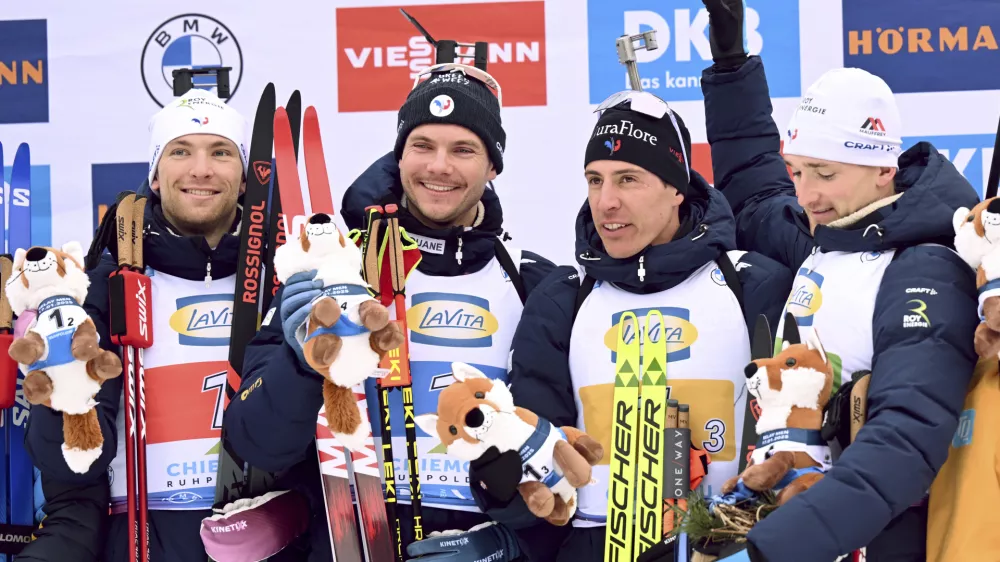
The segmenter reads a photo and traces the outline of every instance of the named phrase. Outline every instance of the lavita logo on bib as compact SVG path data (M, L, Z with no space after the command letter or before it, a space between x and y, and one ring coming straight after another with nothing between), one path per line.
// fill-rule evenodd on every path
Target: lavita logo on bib
M800 326L812 326L815 315L822 305L822 294L821 289L824 279L821 274L801 267L794 283L792 291L786 304L786 311L791 313L796 319L796 323Z
M410 308L407 313L407 320L412 343L449 347L489 347L493 345L492 335L496 333L499 327L497 318L490 310L490 302L480 297L462 294L429 292L413 295Z
M638 317L640 330L645 325L647 314L651 311L656 310L660 312L663 317L663 326L655 325L650 328L650 337L655 340L660 337L659 333L661 329L666 340L668 355L668 363L691 358L691 347L698 338L698 330L694 324L690 322L690 309L675 307L656 307L654 308L642 308L618 312L612 315L611 327L605 332L603 344L611 351L611 362L615 363L619 326L622 315L626 312L632 312ZM630 324L625 329L624 338L627 344L637 336L634 326Z
M178 335L180 345L197 346L229 346L233 312L233 294L212 294L210 295L197 295L176 299L177 310L170 316L169 325Z

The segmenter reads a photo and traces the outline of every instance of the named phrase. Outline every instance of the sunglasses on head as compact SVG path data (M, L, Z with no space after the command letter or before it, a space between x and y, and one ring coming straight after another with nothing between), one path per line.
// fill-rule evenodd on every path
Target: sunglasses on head
M476 67L455 63L442 63L430 66L419 72L414 79L413 88L416 88L423 78L428 80L433 74L444 73L459 73L487 85L498 99L498 103L502 110L502 95L499 83L488 73Z
M680 142L680 146L685 163L690 163L687 155L682 134L674 113L665 101L648 92L633 90L624 90L613 94L600 103L595 110L600 116L608 109L627 109L657 119L662 119L665 115L669 116L670 120ZM688 181L690 181L690 165L685 165Z

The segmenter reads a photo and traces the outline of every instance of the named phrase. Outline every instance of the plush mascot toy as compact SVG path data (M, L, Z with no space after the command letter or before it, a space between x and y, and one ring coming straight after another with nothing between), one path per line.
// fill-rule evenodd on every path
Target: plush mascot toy
M748 390L758 399L761 413L756 425L758 440L749 464L742 474L732 478L723 485L722 493L732 492L741 483L754 492L778 491L775 504L781 505L818 482L831 465L831 453L820 433L823 422L823 410L830 398L833 381L833 369L815 330L809 330L806 343L798 343L798 329L792 314L787 314L785 336L780 353L770 359L758 359L751 362L746 369Z
M997 356L1000 351L1000 198L991 198L981 202L971 209L962 207L955 211L953 218L956 251L976 272L976 282L979 293L979 311L981 322L975 333L975 349L981 357Z
M311 216L303 228L297 241L290 241L276 250L274 260L275 271L281 284L295 273L316 270L316 279L323 280L324 288L322 294L314 300L308 318L298 329L296 336L302 344L306 363L326 379L324 383L324 402L329 428L342 444L354 451L362 450L370 429L363 420L352 388L374 374L383 355L403 342L402 330L394 323L390 323L388 310L373 297L361 274L362 259L360 249L340 233L329 214L318 213Z
M604 451L598 442L574 427L566 426L558 428L531 412L515 406L510 391L503 381L490 379L476 368L463 363L452 363L454 382L440 393L437 414L418 415L414 420L428 434L438 436L447 449L447 453L470 462L478 459L493 446L500 452L517 451L521 456L522 478L517 488L531 512L555 525L566 525L574 514L577 506L577 490L591 481L591 467L599 462Z
M122 371L121 360L113 352L101 349L96 327L82 306L89 287L89 279L83 269L83 250L79 243L71 242L59 249L43 247L17 250L14 255L12 274L6 285L6 292L13 312L18 315L30 310L37 310L34 320L27 328L23 336L10 345L9 354L26 373L23 385L25 397L31 404L44 405L63 413L64 428L63 454L68 466L75 472L85 474L102 452L103 439L95 408L95 397L104 381L120 375Z
M815 330L809 330L806 342L800 342L798 326L792 314L786 314L781 351L772 358L757 359L748 364L745 370L748 390L757 398L761 411L756 427L758 439L746 469L723 485L721 495L692 499L683 527L691 540L696 553L692 562L710 562L741 544L736 538L745 536L757 521L818 482L831 467L832 457L828 444L821 434L825 406L830 399L833 380L832 366Z

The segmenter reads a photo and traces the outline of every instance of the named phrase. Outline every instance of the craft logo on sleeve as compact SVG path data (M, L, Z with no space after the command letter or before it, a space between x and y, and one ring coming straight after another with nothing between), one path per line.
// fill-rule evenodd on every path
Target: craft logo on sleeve
M43 19L37 20L22 20L0 21L0 124L27 123L49 122L49 108L47 44L47 21Z
M995 134L989 134L948 135L924 137L903 137L903 150L908 149L918 142L923 141L928 142L952 163L955 167L969 182L981 198L985 197L985 189L988 178L994 150Z
M701 85L702 71L713 64L709 39L709 16L702 0L588 0L588 40L590 75L590 102L596 105L615 92L629 88L627 71L619 61L616 46L616 39L624 34L633 35L652 30L656 31L657 50L636 49L636 58L643 89L667 101L703 100ZM772 97L797 97L801 93L798 0L746 0L745 5L744 47L751 55L760 55L766 65L769 90Z
M142 78L147 91L153 100L161 107L175 99L173 88L173 73L174 69L195 68L230 67L230 100L241 84L243 60L241 48L233 32L221 21L202 14L182 14L174 17L160 24L150 35L142 51L141 60ZM210 75L196 75L192 77L193 86L217 92L214 86L216 78Z
M96 230L108 208L114 203L117 196L121 191L138 189L146 179L149 165L145 162L124 163L93 164L91 168L92 182L93 230Z
M435 49L402 14L398 6L342 8L336 9L338 109L343 112L376 111L397 111L405 100L419 72L435 63ZM547 97L545 16L544 1L527 2L488 2L480 3L402 6L436 40L448 39L464 43L482 41L488 43L487 70L500 84L503 107L545 106ZM474 66L473 48L458 47L456 62Z
M984 90L1000 89L1000 73L987 70L997 68L1000 63L1000 2L976 0L880 0L880 1L843 1L844 66L861 68L883 78L895 93Z
M30 206L31 226L31 244L47 246L51 245L52 233L51 235L52 217L50 186L50 167L46 165L32 165L30 169L30 190L18 189L13 189L10 184L12 169L11 165L2 168L2 184L3 194L10 194L9 198L4 196L4 202L9 201L12 206Z

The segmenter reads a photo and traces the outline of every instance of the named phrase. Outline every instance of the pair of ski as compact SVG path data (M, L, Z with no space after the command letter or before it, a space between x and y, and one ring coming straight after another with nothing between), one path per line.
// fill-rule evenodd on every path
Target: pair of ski
M10 176L9 189L4 189L0 201L0 293L0 406L2 413L0 420L4 436L4 457L0 463L0 536L9 537L0 542L0 562L7 562L23 549L34 531L34 471L30 458L22 445L30 407L22 392L23 374L7 352L13 340L13 315L4 289L12 270L12 256L18 248L27 250L31 245L30 189L30 149L28 144L22 142L16 151ZM0 145L0 172L3 168L3 151ZM0 173L0 187L4 184Z
M630 562L643 552L663 541L663 522L665 493L664 470L666 435L667 385L667 351L662 313L651 309L641 324L633 311L623 312L618 322L612 419L612 429L605 553L605 562Z
M605 553L605 562L634 560L645 551L663 542L663 507L667 489L664 477L663 463L666 441L664 431L667 400L667 353L661 312L654 310L649 312L641 326L634 312L627 311L622 314L618 326L613 407L612 453L610 467ZM741 473L756 441L755 422L758 415L755 404L748 396L741 447ZM758 359L772 356L770 329L765 316L759 316L754 329L750 358ZM684 533L678 533L674 558L679 562L687 561L688 544ZM639 528L633 526L633 513ZM637 370L644 364L641 376ZM640 481L635 485L637 473Z
M146 456L146 434L143 351L153 344L152 299L150 278L146 276L143 258L143 240L144 216L147 197L124 191L118 198L115 217L118 268L109 278L110 322L109 329L112 342L121 347L125 386L124 391L125 421L127 508L129 535L129 562L145 562L149 560L149 537Z
M279 285L272 267L275 250L297 233L306 219L298 170L299 131L302 118L300 93L295 90L285 107L276 107L274 85L267 84L258 106L251 140L250 165L244 202L239 261L231 336L227 399L231 400L240 386L245 349L259 327L260 314L268 309ZM317 450L322 474L332 548L336 559L349 562L355 560L386 561L401 558L397 520L395 533L389 528L378 469L377 454L371 434L364 452L351 452L349 463L346 449L331 436L320 411L317 426ZM215 503L216 509L241 497L259 496L273 488L274 475L248 465L230 449L223 431ZM315 107L308 107L305 113L302 135L312 211L334 213ZM363 420L367 419L363 385L354 389ZM357 512L363 524L360 529L352 511L352 490L357 489ZM393 478L391 454L385 471ZM266 234L262 224L266 209L268 218ZM393 541L396 545L396 554L391 553ZM395 483L389 477L388 488Z
M278 194L279 178L273 166L272 153L274 142L273 125L276 106L275 86L270 82L264 89L256 111L252 133L241 221L240 244L229 346L226 393L226 407L240 389L246 348L259 329L261 314L269 309L280 284L271 266L276 249L285 243L285 219ZM275 475L248 465L230 446L223 427L220 440L218 468L213 508L219 509L241 498L257 497L271 491ZM299 130L301 119L301 94L296 89L286 105L294 120L290 125L294 142L291 152L297 159Z
M387 389L381 384L380 401L384 395L382 423L385 481L389 502L384 498L373 434L369 430L363 451L349 451L332 436L322 410L317 415L317 449L334 559L343 562L361 561L376 562L402 561L401 524L395 513L395 482L389 425ZM295 237L307 221L287 108L278 107L274 115L274 153L281 181L278 192L286 219L286 237ZM303 131L303 148L311 213L335 214L316 111L311 105L305 111ZM414 515L415 537L421 539L419 485L415 458L416 446L406 340L401 348L390 352L383 362L406 367L406 380L395 379L403 393L411 478L411 497ZM388 262L398 322L406 337L405 310L405 277L402 237L395 212L383 216L387 226ZM364 385L360 384L353 388L363 424L369 420ZM367 251L378 240L377 227L375 235L363 234ZM379 282L365 278L373 288L379 289ZM358 532L354 509L363 526ZM352 502L352 488L356 493L356 502ZM379 226L382 220L368 222ZM383 384L392 377L382 377Z

